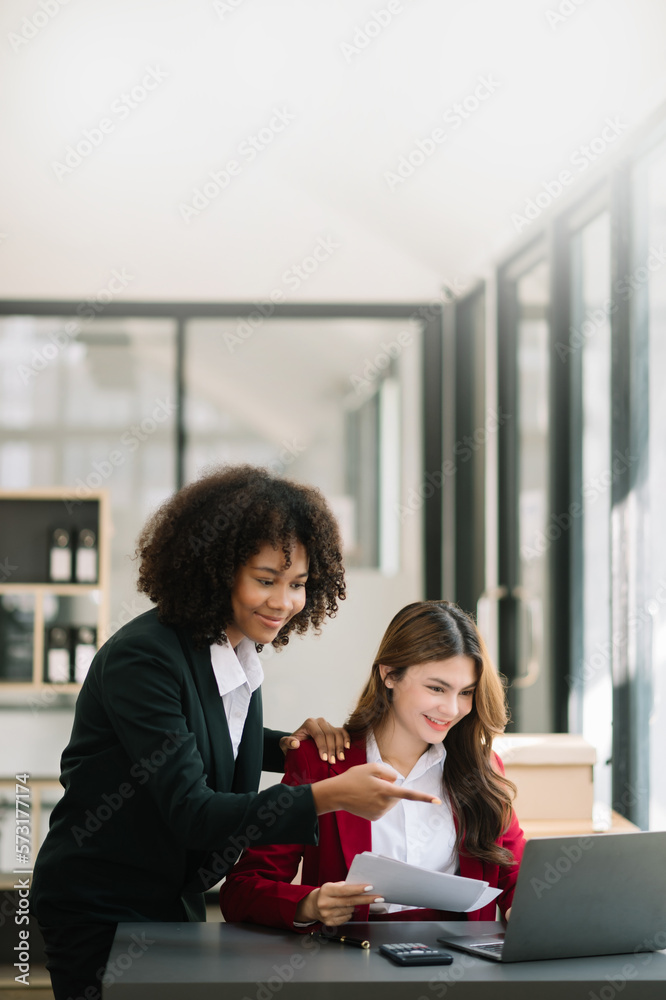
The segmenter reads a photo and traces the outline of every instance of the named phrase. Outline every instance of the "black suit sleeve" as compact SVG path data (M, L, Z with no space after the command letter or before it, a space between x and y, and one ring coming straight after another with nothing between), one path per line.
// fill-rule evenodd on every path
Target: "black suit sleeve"
M173 837L186 849L208 851L233 838L255 844L294 842L316 843L317 838L317 819L310 785L287 789L282 785L259 792L234 793L214 790L207 785L203 762L194 733L189 731L182 704L182 668L177 650L166 642L159 645L135 635L118 650L112 642L106 647L97 696L101 697L106 714L130 762L128 780L145 786Z
M263 757L262 770L284 774L285 768L285 756L279 744L281 738L290 734L286 732L272 730L265 728L263 729L264 736Z

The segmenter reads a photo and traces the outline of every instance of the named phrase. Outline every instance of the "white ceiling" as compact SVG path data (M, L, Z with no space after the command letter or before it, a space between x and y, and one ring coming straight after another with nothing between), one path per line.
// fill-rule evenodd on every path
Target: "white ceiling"
M444 283L465 288L516 236L515 215L564 169L571 175L567 193L611 161L648 113L666 99L666 4L661 0L396 0L318 2L299 0L90 0L44 0L49 13L35 0L3 0L0 17L3 56L0 66L3 206L0 210L0 297L81 298L105 293L115 268L126 276L116 298L145 299L267 300L271 293L285 301L403 301L437 297ZM200 214L185 222L180 207L232 158L240 171ZM112 128L71 173L58 177L53 166L106 117ZM445 137L403 183L387 176L437 127ZM276 109L293 118L251 162L243 140L269 125ZM142 102L121 112L122 95L140 85L149 67L158 72ZM591 167L579 147L595 141L604 150ZM323 239L312 273L294 271ZM618 138L599 140L608 118L620 124ZM454 104L479 105L456 124ZM380 26L372 13L391 9L390 22ZM483 79L482 101L471 98Z

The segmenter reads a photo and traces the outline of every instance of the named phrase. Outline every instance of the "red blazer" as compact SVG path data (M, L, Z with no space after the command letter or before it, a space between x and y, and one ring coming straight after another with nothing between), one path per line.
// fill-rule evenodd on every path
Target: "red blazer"
M371 822L343 810L319 816L319 845L279 844L248 849L227 876L220 893L220 904L226 922L250 922L299 930L293 927L297 905L310 892L324 883L344 880L355 854L371 850ZM459 854L460 876L488 881L489 885L504 890L497 900L503 915L511 905L525 840L513 811L510 824L497 842L512 852L516 863L508 867L491 864L466 855L463 848ZM298 749L287 754L284 783L291 785L311 783L342 773L353 766L366 763L365 747L353 747L345 752L346 760L328 763L320 759L314 741L306 740ZM369 913L369 906L356 907L353 919L360 921L372 919L423 920L495 920L496 905L495 901L481 909L467 914L421 909L397 912L386 916ZM291 884L296 874L303 857L302 884ZM498 769L503 770L501 762L496 758Z

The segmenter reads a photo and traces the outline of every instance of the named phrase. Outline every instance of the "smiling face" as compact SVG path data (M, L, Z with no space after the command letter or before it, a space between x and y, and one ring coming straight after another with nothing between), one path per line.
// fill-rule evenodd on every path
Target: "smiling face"
M442 660L434 661L408 667L400 681L391 676L388 668L380 664L379 669L387 687L393 691L390 716L392 739L397 738L402 744L419 745L441 743L454 725L471 712L473 705L473 697L477 679L474 660L470 656L458 655Z
M284 552L265 543L259 551L237 570L231 596L234 621L225 630L231 644L235 648L244 636L259 644L271 643L286 623L303 609L306 599L305 585L308 573L308 559L306 550L299 541L292 546L290 555L291 563L289 567L285 567Z

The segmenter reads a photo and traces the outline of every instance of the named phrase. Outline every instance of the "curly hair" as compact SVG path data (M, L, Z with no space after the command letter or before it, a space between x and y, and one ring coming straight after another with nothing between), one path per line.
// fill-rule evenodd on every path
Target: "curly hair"
M383 637L368 680L356 706L344 725L357 743L371 730L378 731L385 725L392 712L392 690L386 687L379 665L389 667L387 675L399 684L410 666L462 655L473 659L477 681L472 710L447 734L443 781L458 828L457 849L463 847L467 854L495 864L512 864L512 854L496 842L509 823L515 786L495 768L492 750L493 737L502 732L509 719L503 682L493 666L482 638L472 618L456 605L446 601L420 601L406 606L394 616Z
M233 622L231 595L237 570L267 543L284 553L286 567L291 566L291 551L295 541L303 544L309 560L305 607L286 624L272 643L276 647L287 645L291 632L304 634L311 625L317 632L326 617L333 617L346 595L338 526L320 491L270 474L267 470L249 465L219 467L175 493L150 517L139 537L135 556L140 558L138 589L156 603L160 622L189 627L197 647L226 642L225 628Z

